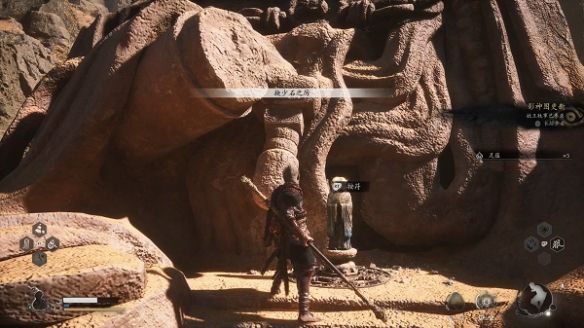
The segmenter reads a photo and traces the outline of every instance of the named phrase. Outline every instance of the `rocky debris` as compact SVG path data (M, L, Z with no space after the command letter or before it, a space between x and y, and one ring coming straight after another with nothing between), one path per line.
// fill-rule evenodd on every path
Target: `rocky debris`
M77 0L72 0L68 2L74 10L73 12L75 16L77 22L79 22L79 26L85 27L91 25L96 17L100 15L108 15L108 10L101 1Z
M8 33L0 33L0 45L2 51L0 54L0 66L3 70L2 79L2 88L9 88L12 86L20 86L23 93L14 92L10 93L8 89L4 89L3 94L8 98L13 95L19 100L24 94L29 95L43 75L50 71L54 64L49 50L36 40L28 36L24 35Z
M25 32L29 35L39 40L52 51L52 53L63 59L68 51L71 37L62 19L56 14L39 11L31 12L28 18L28 23L25 28Z
M143 0L103 0L105 6L110 12L114 12L123 8L127 7L132 4Z
M12 17L17 20L21 20L27 13L34 9L39 7L47 1L44 0L0 0L0 16L5 17Z
M5 32L11 32L17 34L24 33L22 25L18 21L11 17L0 17L0 31Z
M108 13L107 9L98 3L83 3L75 4L65 0L50 0L34 10L31 10L22 20L25 31L28 35L35 37L51 50L57 61L61 62L66 59L75 38L83 28L89 26L98 15L104 15ZM84 8L85 4L91 8Z
M29 96L36 83L54 64L62 62L66 59L72 45L80 30L90 25L98 15L106 15L111 11L119 10L136 1L126 0L109 0L105 2L100 0L0 0L0 137L4 134L5 130L10 123L17 109L22 103L25 97ZM32 43L28 48L38 48L43 50L32 50L23 47L21 43ZM5 37L4 32L10 32L21 36ZM41 43L34 42L26 36L34 38ZM11 56L17 57L11 60L6 58ZM16 51L19 55L10 55ZM14 79L15 75L23 78ZM19 51L11 49L11 45ZM41 55L38 59L33 58Z
M2 31L0 31L0 134L4 134L3 133L22 104L26 96L30 95L37 82L40 80L43 75L50 71L54 64L54 59L51 55L50 51L37 40L24 34ZM11 25L18 27L15 23Z
M39 7L38 12L45 13L49 13L57 15L61 18L65 27L69 33L72 37L71 42L72 42L75 36L79 33L80 29L88 25L83 21L79 21L77 16L75 12L79 8L67 0L51 0ZM97 14L90 17L93 19Z
M67 29L73 37L77 35L80 28L86 26L99 14L106 14L109 12L102 2L98 1L74 0L71 1L63 0L0 0L0 17L11 17L26 25L31 13L38 12L55 14L61 18ZM79 13L83 13L86 17L80 16Z

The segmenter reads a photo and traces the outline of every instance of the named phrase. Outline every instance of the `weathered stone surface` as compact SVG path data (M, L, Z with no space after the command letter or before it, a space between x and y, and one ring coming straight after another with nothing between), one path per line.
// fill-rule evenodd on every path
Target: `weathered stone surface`
M361 179L371 181L371 191L365 194L359 210L361 219L392 244L417 245L477 240L487 231L489 226L512 208L517 208L508 218L523 216L527 206L524 199L508 187L522 185L525 178L538 163L530 161L478 163L473 157L478 149L496 149L531 154L542 150L543 140L574 140L582 137L578 131L552 132L540 136L538 131L519 129L504 119L487 122L462 119L449 122L450 118L441 114L442 110L484 104L516 104L522 106L531 101L575 101L581 98L583 72L571 37L561 37L570 34L558 3L554 1L537 8L528 1L516 1L498 4L494 1L438 1L423 10L429 17L423 20L412 20L390 30L381 54L371 54L375 60L357 60L346 65L344 73L348 86L386 87L395 90L383 101L366 99L357 103L346 136L338 139L326 163L331 167L351 167ZM563 49L558 53L542 50L549 47ZM546 149L567 149L555 143ZM512 54L511 49L522 49L523 55ZM549 14L558 19L543 19ZM445 33L435 31L442 26ZM444 23L447 18L452 24Z
M212 88L234 89L241 88L267 88L271 78L285 80L297 73L290 63L284 60L276 49L265 37L253 30L251 26L243 16L227 11L210 8L203 11L189 22L194 27L186 26L183 31L185 41L181 44L181 50L188 50L193 59L185 63L193 73L199 85ZM239 106L246 109L253 103L259 101L259 97L241 97ZM184 42L187 40L194 40L200 42L200 46L188 47L192 42ZM224 104L222 99L214 99L223 107L230 108L229 104ZM227 58L224 54L232 54L234 58Z
M55 67L42 78L31 95L26 99L5 132L10 136L0 142L0 175L0 179L5 176L11 171L18 166L25 154L26 146L34 136L34 134L42 122L53 99L58 93L60 89L68 80L80 62L79 58L68 61Z
M72 42L77 34L78 34L81 27L85 26L82 21L80 22L74 11L75 7L71 3L70 1L64 0L51 0L39 7L38 12L52 14L54 14L60 17L64 25L71 37L68 41Z
M109 297L120 297L122 302L138 299L144 294L146 274L143 262L135 256L106 245L93 245L81 246L61 245L60 249L47 253L47 263L40 267L33 264L30 254L7 259L3 258L0 262L0 296L4 302L0 312L0 324L17 324L50 323L72 318L80 315L80 312L65 312L62 308L62 298L80 296ZM30 311L27 307L31 301L31 286L35 286L44 292L48 307L46 311Z
M259 99L252 97L244 97L232 99L208 99L200 88L228 89L233 88L267 88L269 76L276 75L282 80L287 80L296 75L295 69L280 56L273 45L258 33L238 14L212 8L198 13L194 10L179 17L171 30L164 34L146 50L137 70L134 84L116 142L121 152L132 161L155 158L185 145L202 135L250 112L250 106ZM240 36L231 41L234 34ZM224 47L229 47L228 51L220 50ZM155 127L166 126L161 130ZM220 34L216 31L225 31Z
M532 157L537 153L552 151L582 158L582 129L547 130L523 129L497 114L494 119L453 119L450 112L478 105L479 114L506 112L496 104L523 106L528 102L579 102L584 94L584 69L581 62L582 44L576 40L574 12L565 13L560 1L548 0L544 5L531 1L438 0L393 4L375 11L377 25L367 30L338 29L324 22L314 22L268 38L255 33L242 16L217 9L204 9L185 0L143 2L118 13L101 17L84 31L73 54L86 56L62 89L39 96L38 112L48 115L29 135L35 135L7 155L20 165L5 170L0 185L0 214L54 211L80 211L114 217L127 217L187 266L190 261L186 249L244 254L262 252L261 235L265 212L256 207L248 190L238 180L242 174L253 176L266 194L280 181L278 173L287 164L298 162L312 232L320 245L325 244L325 203L328 193L327 177L341 175L371 183L369 191L358 196L355 207L355 244L373 246L434 247L476 243L475 247L457 246L470 259L494 258L490 264L514 279L496 284L517 284L520 276L530 273L549 282L580 265L583 192L583 161L541 161ZM506 248L528 236L533 226L543 220L552 222L571 244L560 264L543 273L536 262L508 260L516 256ZM343 92L339 98L281 103L257 97L209 100L201 97L199 88L278 87L335 87ZM514 161L478 161L474 152L482 149L515 152L527 157ZM386 92L377 98L350 99L345 88L382 88ZM14 127L1 143L5 145L18 129ZM278 115L263 115L280 109ZM460 275L470 271L458 268Z
M584 305L584 267L580 266L580 267L572 271L561 277L548 286L554 295L554 300L558 305L558 315L561 319L561 323L565 326L584 321L584 313L580 310Z
M45 1L43 0L0 0L0 16L8 17L12 17L18 20L22 19L30 10L40 7Z
M107 14L107 10L98 6L94 8L93 4L85 3L73 4L66 0L51 0L41 6L36 10L31 11L23 21L26 33L40 40L48 47L52 50L54 56L61 62L66 59L75 38L79 33L81 29L91 24L96 16Z
M3 134L8 125L22 104L26 96L30 95L37 82L52 68L54 62L49 49L45 48L40 42L24 34L17 34L0 30L0 134Z
M92 24L95 18L101 15L108 15L108 10L103 3L103 1L97 0L93 1L87 0L71 0L69 2L73 10L76 20L79 24L80 27L86 27Z
M139 0L103 0L104 4L109 10L111 13L129 6L134 3L141 1Z
M183 295L189 290L181 272L172 268L172 262L149 240L126 220L116 220L76 213L40 213L36 214L0 216L0 295L5 302L0 312L0 324L10 324L55 323L55 327L71 327L86 326L90 322L95 327L127 326L132 327L159 326L180 327ZM124 311L100 313L66 312L62 309L61 298L74 296L119 297ZM47 254L47 263L39 268L32 263L31 252L20 249L20 240L27 236L34 240L34 250L44 250ZM43 291L50 307L47 311L31 311L26 308L31 300L30 286L36 286ZM32 225L40 221L47 226L47 234L39 238L32 234ZM45 249L45 242L53 237L59 239L59 248L53 252Z
M48 50L42 50L42 58L35 60L38 55L29 49L23 48L22 43L31 43L30 39L20 40L15 37L10 38L2 35L0 43L3 47L0 66L4 73L0 78L2 80L0 92L2 96L0 102L0 135L3 135L7 126L14 117L15 110L30 93L32 89L41 76L47 72L53 64L63 62L66 58L73 41L81 29L90 25L98 15L105 15L109 13L103 1L67 0L34 1L10 0L1 0L0 5L0 32L10 32L18 34L26 34L40 41ZM125 2L109 1L108 6L114 11L130 4ZM13 43L21 59L10 60L6 59L16 50L7 47ZM33 76L25 79L26 83L15 82L11 75ZM39 47L41 43L31 45L32 48ZM50 65L43 62L50 57ZM39 66L40 70L33 66ZM31 65L30 69L26 66Z
M146 194L149 200L160 199L153 190L160 186L148 180L151 175L165 176L174 196L165 199L183 215L189 206L203 240L218 248L243 247L253 251L259 245L258 232L248 227L261 226L262 212L241 206L249 200L234 177L255 171L261 188L268 193L279 180L272 176L291 159L280 155L258 160L258 143L270 141L271 136L262 136L262 127L252 118L225 125L228 121L245 115L244 108L235 105L233 114L216 104L229 107L233 100L202 100L196 96L196 85L225 88L274 85L307 86L306 81L316 81L320 87L378 87L392 91L383 98L352 101L346 97L315 102L303 109L305 129L298 143L298 160L314 234L324 239L324 204L328 193L327 170L350 170L355 178L370 181L370 192L363 194L354 219L389 243L407 246L426 246L477 241L500 218L527 210L516 201L531 188L525 179L545 166L528 161L480 163L474 157L475 150L504 148L533 154L536 149L572 149L564 140L576 140L580 131L527 131L514 127L498 130L496 125L453 120L443 112L473 104L503 103L524 104L525 100L546 94L554 100L575 99L582 93L582 71L572 39L558 36L552 23L521 27L501 22L523 16L538 20L546 13L521 1L504 5L476 1L454 4L432 1L422 7L408 6L403 13L403 24L387 27L384 47L378 49L371 43L368 55L345 64L347 46L361 37L322 23L305 24L288 33L269 38L284 58L292 64L283 71L266 71L262 65L280 61L278 53L238 15L215 9L205 9L180 1L163 4L157 1L132 8L138 15L113 15L94 24L88 54L54 106L54 115L42 125L22 165L3 180L0 188L6 193L5 208L19 208L24 211L83 208L96 213L121 212L144 218L144 227L156 232L155 215L145 214L138 199L121 195L120 205L107 204L113 189ZM525 65L509 50L518 42L527 49L521 34L544 40L549 46L563 49L564 56L540 55L540 50L524 50ZM211 31L223 24L229 27L230 33L255 45L245 47L222 34L215 39ZM561 7L547 6L562 31L569 35L566 23L559 18ZM266 101L256 105L256 115L269 126L262 112L265 106L279 107ZM280 77L293 75L292 68L306 77L284 80ZM220 60L231 52L239 54L234 61ZM242 225L243 234L234 229L232 237L225 229ZM258 99L235 103L245 108ZM480 24L468 25L474 16L481 17ZM155 208L165 208L154 201L145 201ZM49 192L57 186L63 191L57 195ZM442 31L453 32L458 38L447 37ZM187 176L187 192L180 176ZM277 144L289 148L295 141ZM444 17L451 18L452 25L444 24ZM72 128L82 121L84 129ZM266 75L274 80L264 84ZM230 51L220 48L230 43ZM538 196L530 194L539 205Z
M158 268L154 268L147 271L146 278L146 284L143 296L139 299L127 302L120 306L124 309L122 313L95 312L83 315L76 318L48 326L52 328L103 327L133 327L137 328L144 327L161 327L176 328L183 327L182 311L181 306L188 295L189 288L183 274L174 269L168 268L162 269Z
M17 21L13 18L9 17L0 17L0 31L5 32L11 32L16 34L20 34L24 33L22 25Z
M28 23L25 28L27 34L41 41L46 46L51 49L54 55L64 58L64 54L68 52L69 45L71 37L62 19L56 14L39 11L34 11L29 14Z

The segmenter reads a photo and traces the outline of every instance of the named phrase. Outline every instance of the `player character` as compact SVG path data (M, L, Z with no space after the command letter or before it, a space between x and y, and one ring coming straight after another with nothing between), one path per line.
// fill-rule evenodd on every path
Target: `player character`
M313 240L307 226L307 214L303 207L303 193L298 182L298 172L289 165L283 172L285 182L274 190L270 202L270 209L267 214L267 223L264 237L266 246L275 244L278 263L271 290L272 296L279 292L281 283L284 282L286 291L288 294L287 281L287 259L291 261L296 279L299 298L299 313L298 320L303 323L320 321L319 317L310 312L309 305L309 293L311 280L316 268L316 258L309 244Z

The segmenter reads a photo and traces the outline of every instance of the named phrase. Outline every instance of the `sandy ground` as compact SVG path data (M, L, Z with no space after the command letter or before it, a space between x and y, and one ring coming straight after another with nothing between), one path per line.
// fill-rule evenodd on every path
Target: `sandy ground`
M513 309L517 290L487 286L476 286L461 282L432 270L397 266L388 267L378 266L391 274L391 280L384 285L360 289L364 295L386 310L389 320L386 324L375 317L350 289L312 288L312 308L323 320L311 326L318 327L495 327L501 324L503 314ZM190 306L186 312L186 322L189 327L297 327L297 294L295 286L291 286L291 293L287 298L283 293L273 297L269 297L272 270L261 276L256 270L238 272L216 271L201 272L188 280L191 290ZM465 309L458 313L450 313L445 306L446 297L453 292L461 293L465 301ZM497 306L488 310L478 310L474 304L476 296L486 291L496 296ZM363 261L367 262L383 254L371 253L361 257Z
M372 264L390 273L391 279L384 285L360 289L364 295L385 309L389 320L385 323L377 319L350 289L312 288L312 308L323 320L309 327L481 327L544 328L579 327L583 319L581 308L584 303L584 269L578 265L580 261L569 253L556 256L554 266L538 267L536 257L517 253L514 248L509 248L509 243L502 244L498 243L458 252L446 249L431 251L406 253L375 250L359 252L355 261L359 265L368 266ZM256 271L263 264L264 258L206 256L198 262L199 270L186 273L191 291L185 311L186 327L297 327L297 294L295 285L291 285L289 297L282 294L270 298L271 270L263 277ZM535 319L517 315L515 302L518 290L524 288L531 281L547 284L554 293L554 302L559 308L548 317L544 316ZM462 312L452 313L445 308L446 298L453 292L461 293L466 304ZM476 309L475 298L484 291L496 296L496 306L487 310Z

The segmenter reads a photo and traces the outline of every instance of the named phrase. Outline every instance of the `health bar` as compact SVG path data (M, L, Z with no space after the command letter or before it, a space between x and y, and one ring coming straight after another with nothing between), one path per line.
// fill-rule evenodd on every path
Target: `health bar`
M111 297L67 297L62 299L64 309L65 308L80 308L78 307L101 308L114 306L119 303L119 298Z

